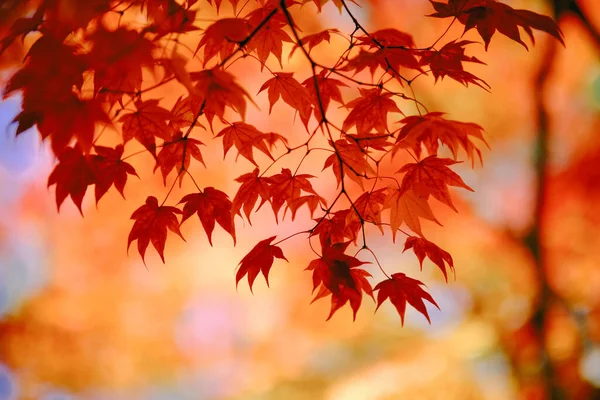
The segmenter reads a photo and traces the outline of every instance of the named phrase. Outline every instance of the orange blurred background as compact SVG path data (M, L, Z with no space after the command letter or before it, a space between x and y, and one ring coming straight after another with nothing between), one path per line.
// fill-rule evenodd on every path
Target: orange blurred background
M434 211L444 226L425 225L430 238L453 255L457 273L447 284L428 261L420 272L416 258L373 229L368 243L384 265L425 282L442 310L430 308L431 324L410 308L403 328L394 307L387 303L374 315L375 305L365 301L354 323L347 305L326 323L329 307L327 299L311 303L312 281L304 269L313 257L302 235L281 245L290 263L276 261L270 276L270 288L259 278L251 295L245 281L235 286L235 266L256 242L277 233L280 238L310 226L307 212L277 225L266 206L246 226L237 218L237 247L223 230L215 229L211 248L199 223L185 223L182 230L186 243L170 235L163 265L153 249L148 250L146 270L133 245L128 257L126 247L132 212L151 194L161 199L166 192L159 174L152 175L153 159L145 154L134 159L140 180L129 178L125 201L112 189L96 206L89 192L83 203L84 219L68 199L58 213L46 181L54 163L47 145L32 131L14 138L15 126L10 124L20 105L16 96L0 103L0 273L0 400L150 399L155 400L220 399L383 399L540 399L538 349L528 323L540 294L539 272L525 240L534 220L536 201L535 143L539 133L535 80L552 40L548 35L536 34L536 46L527 50L502 36L495 36L487 54L481 45L471 47L471 54L488 64L467 69L491 84L491 93L447 80L435 84L428 78L415 81L416 96L432 111L446 111L451 118L483 125L492 151L484 151L484 168L461 165L456 169L475 193L452 192L460 215L440 207ZM549 154L543 237L546 282L553 295L544 307L546 354L562 387L571 388L566 398L593 399L600 386L600 111L600 47L573 15L560 20L567 48L558 47L542 95L548 114ZM434 42L449 22L423 17L433 11L426 0L377 0L356 11L370 29L392 27L413 34L418 46ZM202 187L214 186L233 196L238 186L232 179L252 169L251 164L230 154L223 160L220 147L208 140L202 154L208 169L196 164L192 172ZM305 130L289 108L278 104L267 119L268 101L264 93L255 97L246 120L260 128L305 141ZM353 24L330 3L316 19L309 13L295 15L305 34L333 27L350 32ZM254 63L231 68L252 96L266 79ZM336 59L333 49L343 51L344 41L333 39L330 47L316 48L312 55L326 63ZM600 3L590 0L579 2L594 26L600 27ZM551 14L548 2L506 1L510 6ZM306 64L297 53L286 68L306 76ZM301 171L319 175L323 160L316 156ZM167 88L155 96L170 104L179 96ZM193 190L186 180L182 189L175 188L173 200ZM452 40L463 33L457 25L445 37ZM320 195L335 195L330 185L321 184ZM11 70L1 70L0 80L6 80ZM479 40L474 31L465 38ZM345 101L356 94L346 91ZM203 13L207 21L217 16ZM408 103L402 111L413 113Z

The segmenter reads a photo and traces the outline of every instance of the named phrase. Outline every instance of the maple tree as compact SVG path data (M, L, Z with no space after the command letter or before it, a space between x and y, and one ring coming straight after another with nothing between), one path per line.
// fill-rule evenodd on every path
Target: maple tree
M70 196L80 212L87 189L94 185L96 204L113 186L123 197L130 174L137 176L132 157L147 151L152 157L166 187L163 201L151 195L133 214L128 247L135 241L142 260L150 243L164 261L164 248L170 232L183 238L179 227L196 213L211 245L215 222L236 241L236 222L244 218L250 223L252 213L269 202L276 222L288 216L294 221L300 209L308 210L313 226L278 240L276 235L260 241L240 262L235 282L247 277L250 289L260 272L268 283L269 270L285 258L283 244L295 236L304 235L317 258L309 264L316 299L331 296L330 318L347 303L356 315L365 293L380 305L389 299L403 322L407 303L429 320L426 303L439 307L421 281L383 267L368 244L366 226L375 225L381 232L390 231L393 243L402 235L405 250L413 250L422 267L426 257L447 277L447 269L455 269L451 254L426 238L423 220L441 224L431 208L432 198L455 211L448 186L473 191L451 167L461 161L482 162L481 148L487 145L481 125L452 119L441 111L429 109L419 101L412 85L416 79L449 79L489 91L487 82L464 69L471 63L484 64L467 53L477 40L448 37L449 28L432 43L419 48L411 34L390 28L367 31L345 0L331 2L355 27L350 33L332 27L306 35L297 20L300 13L318 13L329 5L327 0L249 0L243 4L232 0L227 8L221 0L139 0L82 2L71 8L70 0L35 0L8 3L12 23L0 44L0 55L23 39L33 44L4 89L4 98L21 93L23 110L14 118L18 136L36 125L42 139L47 139L58 161L47 182L55 188L57 208ZM564 44L561 31L551 18L526 10L517 10L497 0L431 1L431 17L448 19L448 25L464 24L464 34L483 41L487 51L496 32L528 48L520 35L520 28L534 41L534 30L545 32ZM265 132L244 120L247 106L254 99L228 68L237 63L258 63L265 79L256 96L268 96L269 113L284 106L293 109L309 136L300 138L280 132ZM206 186L189 172L191 163L204 163L203 148L211 137L218 138L225 158L231 151L249 162L249 171L234 180L240 184L234 194ZM349 42L332 65L313 57L315 47L326 46L335 35ZM169 104L154 93L169 84L180 92L175 104ZM191 179L197 190L176 200L172 195L174 186ZM315 182L329 179L338 186L331 199L317 192ZM308 156L323 167L318 176L299 172ZM294 170L276 165L291 153L304 154ZM308 73L290 70L291 60L302 60L310 66ZM112 147L103 133L110 129L119 133L120 142ZM366 265L380 269L385 279L374 283ZM213 21L201 18L207 7L214 7L219 14ZM341 118L330 111L334 102L346 112ZM352 243L359 249L352 255L348 249ZM136 141L144 150L132 151ZM318 236L318 249L312 242Z

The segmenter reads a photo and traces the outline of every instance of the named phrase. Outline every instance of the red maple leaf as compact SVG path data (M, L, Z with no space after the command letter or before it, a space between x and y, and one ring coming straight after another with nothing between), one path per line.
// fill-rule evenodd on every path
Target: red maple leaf
M194 115L199 115L202 111L206 116L211 125L214 115L223 118L226 106L230 108L239 114L244 119L246 108L246 98L250 98L249 94L240 86L237 83L233 75L223 70L214 67L213 69L190 73L190 78L196 82L192 93L196 107L194 107Z
M255 280L259 273L262 272L268 286L269 285L268 276L275 257L276 258L287 260L284 255L280 247L270 244L277 236L273 236L261 241L240 261L238 270L236 274L236 286L243 277L247 275L250 289L252 292L252 287Z
M210 244L212 247L212 233L216 222L227 232L232 236L235 245L236 241L235 228L231 208L232 204L227 194L212 187L206 187L202 192L189 194L183 197L179 203L185 203L183 210L182 223L195 213L197 214L206 233Z
M367 151L362 149L353 141L347 141L342 139L335 141L336 154L333 154L326 159L323 170L331 166L339 186L341 184L343 175L348 177L356 182L362 189L362 177L365 177L368 173L373 174L375 171L368 162L367 155Z
M402 190L395 187L389 187L387 196L383 205L383 209L390 208L390 225L392 232L394 242L398 230L403 222L414 232L423 237L420 219L425 219L433 221L441 225L434 215L425 197L417 195L413 190Z
M402 324L404 323L404 318L407 302L419 312L425 316L430 324L431 322L423 298L438 308L439 307L431 295L421 288L422 282L418 280L410 278L403 273L393 273L391 278L378 283L372 291L378 291L377 298L377 309L387 298L393 304L401 318Z
M95 192L96 204L100 200L113 184L124 199L124 189L128 175L133 175L138 176L134 168L128 163L122 160L123 150L123 145L117 145L114 149L102 146L94 146L95 154L90 156L89 164L94 176L95 188Z
M473 189L466 185L460 176L447 167L458 162L446 158L442 158L432 155L416 163L409 163L404 165L398 172L405 173L400 190L402 192L412 189L419 195L426 198L431 195L441 202L447 205L455 211L457 211L453 204L448 190L448 186L461 187L473 192Z
M151 100L139 101L135 103L137 111L125 114L118 120L123 123L122 129L124 144L134 138L144 146L151 154L155 155L156 149L156 137L169 141L172 136L172 129L167 125L167 121L172 118L171 112L164 108L158 105L159 101L155 99Z
M318 121L322 121L320 109L322 105L324 111L327 111L331 100L344 104L340 89L341 86L348 87L345 83L339 80L327 77L325 69L318 74L312 77L307 78L302 84L306 89L312 101L314 108L314 113L315 117ZM317 83L317 87L315 87L315 78Z
M435 264L437 265L442 272L447 283L447 275L445 262L454 273L455 271L452 258L450 254L439 247L435 244L423 238L410 236L406 240L403 252L412 248L420 263L421 269L423 261L426 256Z
M324 217L314 220L318 223L312 230L309 236L311 237L317 235L319 236L320 243L322 248L326 247L349 240L355 242L358 234L362 226L359 220L354 218L347 218L356 212L352 209L342 209L334 212L332 217Z
M395 154L398 150L409 148L413 150L419 159L421 152L421 146L424 145L430 155L437 155L440 142L450 149L456 160L459 148L462 148L466 153L468 158L474 163L476 154L481 162L481 152L477 146L473 139L477 139L487 145L482 133L483 128L477 124L448 120L443 117L444 113L436 112L431 112L422 116L409 116L399 122L405 124L400 130L392 154Z
M192 157L200 162L205 166L199 147L203 143L196 139L184 137L181 130L173 135L169 141L165 141L160 150L156 158L156 163L154 171L160 167L165 185L167 176L176 167L179 175L180 187L184 176L181 172L188 170Z
M348 61L340 70L353 71L355 75L368 67L372 77L378 67L385 71L392 69L396 78L399 78L398 74L401 66L421 72L425 74L415 56L418 52L404 48L394 48L384 47L374 51L368 51L361 49L358 55Z
M144 205L135 210L131 217L135 222L128 236L128 249L133 241L137 240L138 251L145 265L144 255L150 242L157 251L164 264L164 251L168 230L174 232L184 240L179 228L180 224L176 214L181 214L181 211L175 207L159 205L156 197L152 196L148 196Z
M331 318L336 311L349 301L353 312L353 318L356 319L356 314L361 305L363 292L372 297L372 288L367 278L371 276L367 271L357 268L355 268L366 263L344 253L350 243L339 243L323 248L323 254L321 258L312 261L306 269L313 271L313 292L320 286L321 286L319 291L312 302L331 294L332 298L332 305L327 321Z
M353 212L348 214L346 224L351 226L354 221L364 221L374 223L380 230L383 234L383 228L381 222L381 215L382 207L386 198L387 187L373 191L365 192L354 202Z
M270 202L277 221L279 211L284 203L288 203L286 208L292 208L292 219L294 219L295 213L301 204L308 204L311 209L311 201L320 203L326 207L327 201L316 193L308 179L315 177L308 174L298 174L292 175L291 170L284 167L280 173L267 178L270 185L269 190L271 194ZM308 196L300 196L303 192L308 194Z
M484 41L486 51L493 35L497 31L527 48L526 44L520 39L519 26L524 29L534 43L533 29L540 30L552 35L564 45L562 32L552 18L526 10L517 10L503 3L493 0L450 0L447 4L435 1L430 1L437 12L429 16L441 18L456 17L465 27L465 32L475 27Z
M247 48L250 52L255 51L261 63L261 71L270 54L274 55L282 66L281 62L283 47L283 42L294 43L288 34L282 29L287 26L287 21L281 13L277 13L269 19L267 23L263 25L263 28L258 31L247 44ZM248 14L247 18L248 24L254 28L261 24L266 17L272 12L272 7L264 6L257 9Z
M388 47L401 47L410 48L414 47L414 41L412 35L393 28L385 28L387 29L382 29L372 32L367 36L358 36L357 39L360 45L367 45L371 48Z
M490 87L486 82L472 74L464 70L462 62L470 62L474 63L485 64L476 58L465 55L465 46L474 42L465 40L459 41L452 41L443 46L440 50L428 50L421 52L420 64L429 66L436 82L440 78L448 77L457 81L466 86L470 83L474 84L488 91Z
M242 175L235 179L235 181L242 183L237 192L232 202L232 214L241 216L241 212L242 208L250 225L251 223L250 216L260 195L261 201L258 208L262 207L263 204L271 198L270 182L268 178L259 176L259 171L257 167L253 172Z
M223 60L234 52L236 45L243 41L248 36L251 31L251 26L247 20L243 18L225 18L219 20L208 26L204 32L200 41L197 47L196 52L204 47L204 52L203 65L206 66L207 62L219 53L221 60Z
M287 145L287 139L279 134L273 133L265 133L261 132L252 125L241 122L235 122L219 132L215 137L223 137L223 142L224 158L234 144L238 152L238 156L241 155L256 166L258 166L254 159L253 148L256 148L273 160L270 150L271 150L276 141L280 141Z
M141 90L142 82L142 68L153 69L155 61L151 54L155 46L153 42L146 38L136 30L120 27L113 31L109 30L100 23L94 32L86 37L93 46L87 57L90 69L94 71L94 89L111 105L121 100L123 94L134 94Z
M293 77L293 73L288 73L278 72L275 76L264 83L261 87L258 93L268 89L268 96L270 104L269 113L271 113L273 106L280 98L291 107L298 111L301 119L306 127L312 111L312 101L308 91Z
M56 184L56 200L57 208L60 212L60 206L69 195L80 212L83 215L81 207L83 198L86 192L88 186L95 183L94 173L90 167L88 160L79 147L66 147L59 156L59 161L49 176L48 183L48 187Z
M384 133L388 131L387 124L387 116L389 112L402 113L395 102L391 99L392 93L382 93L381 89L365 89L359 88L361 96L347 103L346 107L352 110L345 119L342 126L342 130L346 132L355 125L358 134L368 134L374 129L379 133Z
M305 36L301 38L300 43L295 43L293 47L290 52L289 57L293 55L296 50L300 48L300 45L307 45L309 53L316 46L324 42L325 41L329 43L331 38L331 33L339 33L339 30L335 29L326 29L317 33Z

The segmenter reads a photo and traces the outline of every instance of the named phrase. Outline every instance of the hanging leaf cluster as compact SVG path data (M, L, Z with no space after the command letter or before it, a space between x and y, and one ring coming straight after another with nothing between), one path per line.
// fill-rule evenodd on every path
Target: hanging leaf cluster
M366 229L372 225L413 251L421 265L427 257L445 277L455 268L451 255L427 239L425 222L441 224L431 205L434 200L456 211L451 187L473 191L453 168L459 162L479 163L486 143L481 125L455 120L440 110L430 110L418 100L412 85L415 80L453 81L489 91L489 84L468 69L484 62L469 54L474 45L489 48L492 38L502 35L527 48L522 32L534 43L534 31L543 31L563 43L562 33L552 18L492 0L465 0L431 1L432 17L465 26L463 37L448 38L448 29L433 43L418 43L418 38L395 28L367 31L353 10L360 1L334 0L224 0L88 0L28 0L8 3L0 9L10 25L0 43L0 56L18 40L32 44L3 89L4 99L19 93L23 106L14 119L18 136L34 128L43 140L48 141L57 161L47 183L55 192L58 209L69 196L82 214L84 197L93 191L97 204L110 189L125 195L129 181L138 176L133 161L139 147L152 157L166 188L164 200L151 196L133 213L128 245L135 244L143 260L150 243L163 260L166 241L182 235L182 225L200 223L211 245L216 225L236 241L236 227L263 206L271 208L275 221L309 214L311 227L280 240L274 235L258 242L239 263L235 282L247 279L251 290L259 273L268 281L270 271L285 259L283 244L303 234L316 257L306 268L312 279L315 299L330 298L330 317L348 303L355 317L366 296L381 304L389 300L403 321L407 304L429 319L427 304L438 306L421 281L379 264L370 247ZM202 177L190 174L191 166L205 165L205 154L216 146L223 155L247 166L247 172L235 179L236 189L232 193L203 184ZM301 137L249 124L244 117L255 96L269 101L268 114L290 108L307 134ZM317 32L306 32L301 22L307 13L318 22L323 9L334 8L355 27L350 33L330 25ZM235 64L258 66L262 79L258 93L253 96L230 67ZM338 51L330 43L341 40L347 43L333 64L318 57L319 51ZM194 183L196 190L174 199L172 188L188 179ZM156 91L167 86L178 91L174 104L162 99ZM119 143L110 147L102 134L107 128L119 132ZM294 169L280 165L291 153L303 155ZM318 192L321 180L330 180L335 190L333 196ZM296 60L307 62L311 70L292 70ZM302 170L309 162L320 167L312 175ZM373 283L373 272L381 269L384 279ZM359 247L358 253L351 254L351 245Z

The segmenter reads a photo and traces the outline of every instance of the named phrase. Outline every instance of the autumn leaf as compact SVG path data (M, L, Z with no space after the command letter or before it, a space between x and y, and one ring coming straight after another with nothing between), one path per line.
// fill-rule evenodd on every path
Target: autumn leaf
M453 204L448 190L448 186L461 187L473 192L473 189L466 185L460 176L447 167L458 163L450 159L442 158L432 155L416 163L409 163L404 165L398 172L405 173L401 186L400 191L404 192L411 189L419 195L426 198L431 195L441 202L447 205L455 211L457 211Z
M56 198L57 210L60 211L60 206L69 195L80 212L83 217L81 206L83 199L88 187L96 182L91 168L87 158L78 147L66 147L61 153L59 157L59 161L49 176L48 181L48 187L56 184Z
M123 123L122 129L123 133L123 139L125 144L129 141L134 138L141 144L154 156L156 151L156 137L168 141L172 138L172 129L167 125L167 121L171 119L172 115L170 111L158 105L159 101L155 99L151 100L139 101L135 103L137 111L126 114L121 117L118 121Z
M211 125L214 116L224 118L225 107L229 107L240 115L244 119L246 108L246 98L250 98L249 94L240 86L237 83L233 75L223 70L214 67L213 69L190 73L191 79L196 82L193 93L197 106L194 111L195 116L203 112Z
M132 165L122 160L123 151L124 151L123 145L118 145L114 148L99 146L94 146L95 154L90 157L89 164L94 177L95 187L95 192L96 204L100 200L113 184L124 199L124 188L127 181L128 175L133 175L139 178L135 170Z
M447 283L446 262L451 271L455 273L452 256L450 254L439 247L435 244L423 238L413 236L409 236L406 241L403 252L412 248L419 261L422 270L423 261L427 256L441 270Z
M223 137L223 143L224 159L231 147L235 145L238 152L238 156L241 155L256 166L258 166L254 159L253 149L255 148L263 153L273 160L270 150L277 141L281 141L285 145L287 145L287 139L279 134L271 133L265 133L261 132L252 125L241 122L235 122L219 132L215 137Z
M301 119L306 127L312 111L312 101L308 91L293 77L293 73L288 73L278 72L275 76L264 83L259 90L258 94L267 89L270 106L269 113L271 113L273 106L280 98L291 107L298 111Z
M310 201L316 202L326 206L327 201L316 193L308 179L315 177L308 174L296 174L292 175L291 170L283 168L281 173L268 177L269 189L271 196L270 201L276 220L278 219L278 214L284 203L287 203L286 211L292 202L292 219L294 218L296 210L303 204L307 204L311 207ZM301 204L294 204L295 201L301 201ZM308 196L301 196L303 192L308 194ZM304 197L306 200L299 200Z
M320 243L322 248L328 247L337 243L341 243L348 240L355 242L362 225L358 219L351 217L355 212L354 209L342 209L334 212L332 216L328 217L324 217L314 220L318 223L311 229L310 237L318 235Z
M325 162L323 170L331 166L339 186L342 182L344 176L354 180L362 189L362 177L375 173L375 171L368 162L366 150L362 150L354 141L336 140L334 146L336 153L328 157Z
M384 47L375 51L367 51L363 49L353 58L349 59L345 65L340 69L346 71L351 71L355 74L359 73L367 67L373 77L378 67L385 71L394 70L394 77L399 78L400 67L408 68L426 74L422 69L416 57L417 52L409 49L401 48L392 48Z
M411 278L402 273L393 273L391 278L378 283L372 291L378 291L377 296L377 310L385 300L389 299L396 309L401 318L403 326L406 307L407 302L419 312L425 316L430 324L431 322L423 299L428 301L439 309L439 307L433 298L420 286L424 286L423 282Z
M216 222L227 232L232 236L235 245L236 241L235 228L233 220L233 215L231 210L232 204L227 194L212 187L206 187L202 192L185 195L178 204L185 203L183 210L182 223L194 214L197 214L206 233L210 244L212 247L212 233Z
M321 112L320 108L322 106L325 113L328 109L329 105L332 100L344 105L340 87L349 87L345 83L339 80L327 77L325 71L322 72L312 77L307 78L302 84L306 89L311 99L313 105L315 118L319 121L322 121Z
M424 197L418 195L412 190L402 190L392 186L388 188L388 193L383 205L383 209L390 209L390 225L394 242L398 230L404 223L414 232L423 237L420 219L425 219L436 222L441 226L439 222L435 217L427 201Z
M284 255L280 247L270 244L277 236L273 236L261 241L240 261L238 270L236 274L236 286L243 277L247 275L250 289L252 293L252 287L255 280L259 273L262 272L268 286L269 285L268 276L275 257L276 258L287 260Z
M374 223L380 230L383 235L383 230L381 216L382 207L386 198L387 187L370 192L365 192L357 199L354 202L353 212L348 215L346 223L347 225L351 225L355 221L359 222L364 221Z
M405 124L399 131L396 143L393 148L392 155L401 149L412 149L418 158L420 158L422 144L424 145L430 155L438 155L439 142L448 147L456 160L460 147L464 150L468 158L472 161L472 165L474 165L476 154L481 163L481 152L473 138L488 146L482 133L483 128L477 124L448 120L443 117L444 113L436 112L431 112L422 116L409 116L399 122Z
M449 0L448 4L435 1L431 2L436 11L429 16L440 18L455 17L465 26L465 32L473 28L477 29L485 44L485 49L487 50L492 37L496 31L521 44L527 49L527 45L520 38L519 27L523 28L534 44L535 42L532 29L543 31L553 36L564 45L563 35L560 29L553 19L527 10L518 10L495 0Z
M384 133L388 131L387 122L387 116L389 112L401 113L395 102L391 99L392 93L384 93L379 89L359 89L361 96L353 100L346 104L347 108L352 109L344 121L342 126L342 130L347 132L351 127L356 126L356 131L360 134L365 134L369 133L374 129L379 133Z
M282 66L282 60L283 42L293 43L293 41L288 34L282 29L287 26L287 21L281 12L271 17L261 30L257 32L247 44L247 48L249 52L256 52L258 58L261 62L261 71L271 53L278 59L280 66ZM254 28L260 24L272 10L270 7L260 7L248 14L247 18L248 24Z
M124 93L132 94L141 90L143 78L142 73L143 69L153 70L155 63L152 54L155 44L136 30L120 27L115 30L110 30L100 23L95 30L86 37L93 46L87 57L90 70L94 70L94 91L98 93L111 105L122 100Z
M241 215L242 208L250 225L251 223L250 216L260 196L261 200L258 209L271 198L270 179L260 176L259 175L259 171L257 167L253 172L242 175L235 179L235 181L242 183L237 192L232 202L232 211L233 215Z
M324 42L330 43L332 33L339 33L339 30L335 29L326 29L317 33L305 36L302 38L300 43L308 47L309 54L311 50L318 45ZM293 55L296 50L300 48L300 44L295 42L295 44L290 52L289 57Z
M249 34L251 30L251 25L245 18L224 18L218 20L206 28L197 47L196 52L203 48L204 49L203 58L203 66L205 66L212 58L218 54L222 60L229 56L234 52L236 45L243 41Z
M156 163L154 171L160 167L164 183L166 186L166 179L170 172L174 169L178 172L180 187L184 176L181 172L188 171L192 157L200 162L205 166L199 147L203 143L196 139L188 137L184 137L180 130L169 140L164 142L156 158Z
M145 265L144 255L150 242L157 251L164 264L164 251L168 230L172 231L184 240L179 228L180 224L176 215L183 213L175 207L159 205L156 197L152 196L148 196L144 205L135 210L131 217L135 221L128 237L128 249L133 241L137 240L138 251Z
M448 77L466 86L470 83L478 86L487 91L490 87L486 82L472 74L464 70L462 62L469 62L483 64L483 62L474 57L466 56L464 47L476 42L465 40L459 41L452 41L446 44L439 50L428 50L421 52L420 64L429 66L436 82L440 78Z
M371 48L388 47L401 47L412 48L415 46L413 37L409 34L393 28L385 28L387 29L382 29L372 32L368 36L362 35L357 37L358 43L362 45L367 45Z
M373 297L373 290L367 278L372 276L366 271L358 268L355 268L366 263L344 253L350 243L338 243L333 245L324 247L322 257L312 261L306 269L313 272L313 293L320 285L320 289L312 302L328 295L332 296L331 300L332 302L330 313L327 320L331 318L335 312L349 301L353 312L353 318L356 319L356 314L361 305L363 292L372 297Z

